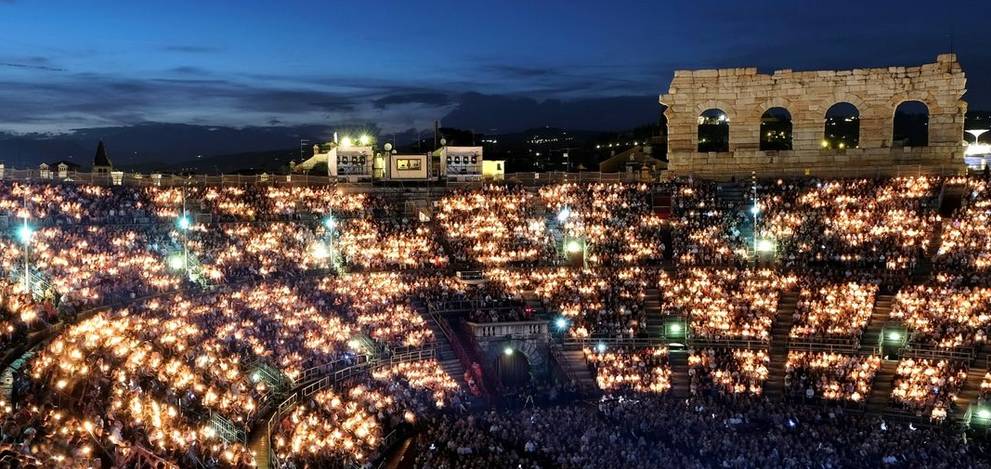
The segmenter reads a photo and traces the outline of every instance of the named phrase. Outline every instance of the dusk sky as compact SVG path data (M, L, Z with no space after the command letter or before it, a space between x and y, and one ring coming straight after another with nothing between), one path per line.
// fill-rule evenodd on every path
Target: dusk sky
M240 126L374 122L385 131L427 127L457 109L465 93L573 101L595 98L640 97L653 105L677 69L757 65L764 72L775 68L828 69L927 63L950 48L950 34L968 77L970 109L991 109L991 2L922 1L734 2L721 1L651 2L508 2L437 1L428 6L411 2L241 1L68 1L0 0L0 130L26 132L158 122Z

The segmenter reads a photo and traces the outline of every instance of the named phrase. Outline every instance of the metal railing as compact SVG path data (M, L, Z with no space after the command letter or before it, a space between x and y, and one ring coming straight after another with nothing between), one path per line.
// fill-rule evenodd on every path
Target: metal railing
M856 352L860 347L860 341L859 337L840 337L818 336L811 336L807 337L789 337L787 346L789 350L825 351L851 353Z
M232 443L236 442L244 444L247 444L247 432L242 428L236 425L227 418L210 410L208 421L210 425L225 442Z
M920 344L914 344L910 343L901 350L901 356L916 358L961 361L969 363L975 358L975 350L971 347L963 347L950 349Z
M319 378L333 373L341 369L357 365L365 365L370 359L365 355L358 355L354 358L346 358L337 360L323 364L314 366L303 370L298 380L297 386L307 384Z

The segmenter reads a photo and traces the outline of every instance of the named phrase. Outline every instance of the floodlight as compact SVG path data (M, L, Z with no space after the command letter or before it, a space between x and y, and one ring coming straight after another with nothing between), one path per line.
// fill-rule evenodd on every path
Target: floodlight
M565 245L565 249L567 253L571 254L575 254L581 252L582 248L581 243L577 240L569 240Z
M22 244L29 244L34 234L34 230L30 226L25 223L17 229L17 237Z
M171 269L175 270L179 270L184 268L185 264L185 259L183 255L179 254L175 254L168 258L168 264Z

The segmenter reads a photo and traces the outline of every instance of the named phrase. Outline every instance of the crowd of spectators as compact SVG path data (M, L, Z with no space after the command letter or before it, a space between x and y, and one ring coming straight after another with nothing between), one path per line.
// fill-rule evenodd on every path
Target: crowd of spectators
M452 254L459 262L473 262L485 267L495 267L507 265L539 265L555 258L557 252L548 224L546 208L541 206L536 195L524 189L496 186L487 186L479 190L466 190L453 192L437 202L436 218L453 250Z
M912 343L934 345L941 348L971 347L986 341L988 325L991 321L991 288L973 287L956 287L944 284L907 286L897 294L890 314L891 318L901 320L912 332Z
M836 283L810 278L803 278L802 284L793 320L793 326L789 336L796 338L823 337L833 337L859 339L871 316L878 287L874 284L865 284L853 282L843 283Z
M690 468L811 467L979 467L985 465L989 455L985 444L965 438L949 427L920 428L910 423L889 421L883 417L866 415L839 407L794 405L758 398L741 401L702 398L686 400L642 395L632 398L624 396L605 398L596 405L573 405L493 411L468 419L440 418L431 422L416 441L417 467L436 468L469 467L555 467L585 469L608 467L647 468L669 466Z
M583 351L588 366L594 372L599 389L610 393L635 392L664 393L671 388L671 370L668 360L668 349L652 347L629 350L622 348L609 349L597 346L593 348L586 347Z
M769 341L771 327L781 292L790 288L798 281L794 275L781 275L770 269L692 268L682 269L676 276L664 272L660 274L659 288L663 296L661 306L665 314L688 318L692 334L696 337L710 339L737 339Z
M875 355L867 356L847 355L829 352L817 352L789 351L785 372L785 393L791 397L809 400L820 399L831 401L840 401L863 402L869 397L875 376L880 368L881 358Z
M568 332L569 336L578 338L599 337L635 337L644 332L646 324L646 313L644 302L652 270L639 267L603 267L587 269L574 269L559 267L524 271L495 269L486 272L486 277L499 285L512 296L521 297L531 294L540 299L545 310L559 313L570 322Z
M885 179L863 179L827 181L807 180L800 184L777 184L777 188L769 187L770 196L762 198L758 207L764 218L758 223L757 237L773 240L779 246L778 262L800 268L812 265L827 268L858 269L876 269L876 276L886 280L904 277L928 248L939 215L935 211L936 198L941 182L938 178L922 176Z
M713 392L720 395L730 397L753 395L760 396L763 391L763 385L769 374L768 367L770 360L766 350L728 349L711 349L697 350L688 357L691 394L695 395L706 395Z
M939 245L935 261L942 270L967 273L972 281L986 280L988 271L991 266L991 209L991 188L987 179L968 178L955 181L958 185L963 185L966 191L962 206L943 222Z
M683 266L716 265L735 265L746 258L747 245L743 228L750 218L745 208L736 202L717 197L717 185L703 182L692 182L678 185L673 194L672 200L674 213L673 228L674 260Z
M362 464L375 460L388 433L404 424L412 424L436 410L452 405L461 407L458 386L439 366L435 360L394 364L372 371L370 376L345 386L346 391L339 391L329 388L319 391L280 419L273 437L273 448L276 452L280 467L318 467L337 466L347 462Z
M955 400L967 377L967 363L947 360L904 358L898 365L891 397L895 404L916 414L929 416L934 421L943 421L952 409Z
M881 288L906 277L935 239L937 178L871 180L783 182L759 185L757 207L720 194L717 185L695 181L672 182L674 217L667 221L653 211L650 186L639 184L556 184L533 190L504 186L452 191L435 203L434 219L404 220L393 205L374 195L345 193L335 187L126 187L0 182L0 218L13 228L26 221L35 230L24 241L11 230L0 237L0 345L5 351L57 323L63 323L16 377L10 402L1 402L0 466L8 455L24 463L69 467L121 460L143 452L183 467L253 466L252 452L213 424L221 420L245 431L256 428L276 389L293 388L316 366L357 364L360 354L387 354L436 344L423 310L467 303L463 319L478 322L519 321L535 318L525 299L536 299L571 339L646 337L648 289L658 289L662 314L686 318L693 339L767 341L782 292L800 287L791 337L860 337ZM427 424L417 441L418 463L428 467L481 466L511 461L521 467L649 467L676 462L689 467L844 465L860 457L883 464L932 463L930 449L899 448L886 441L866 443L838 432L837 423L880 438L890 431L906 443L925 437L866 418L769 403L762 396L770 359L764 349L699 349L689 357L692 400L661 399L673 386L667 348L603 346L590 339L583 352L601 390L618 397L594 405L503 411L453 418L463 399L454 381L432 359L373 369L345 388L328 387L303 400L278 420L273 447L282 467L313 467L374 461L392 429ZM890 314L912 330L912 343L951 348L975 346L987 338L991 290L974 283L987 265L987 181L968 178L965 205L943 224L937 268L962 270L964 280L902 287ZM786 363L785 392L800 398L858 402L868 396L881 359L792 350ZM891 396L896 405L938 421L946 418L966 376L966 365L950 361L906 359L900 363ZM773 239L780 255L767 267L746 267L752 237ZM957 450L944 461L972 461L969 447L933 432L932 448ZM483 282L456 280L447 269L453 263L484 268ZM660 272L669 228L677 271ZM568 240L580 241L583 265L565 263ZM754 407L745 413L734 400L711 397L746 395ZM20 284L27 248L31 292ZM802 441L815 433L826 436L819 448ZM759 445L762 432L779 439L780 445Z

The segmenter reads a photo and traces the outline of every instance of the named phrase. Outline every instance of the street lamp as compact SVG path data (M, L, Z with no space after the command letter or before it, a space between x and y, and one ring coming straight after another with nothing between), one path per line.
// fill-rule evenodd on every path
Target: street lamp
M177 221L177 226L182 233L183 239L183 247L182 266L187 277L189 276L189 270L188 259L189 255L188 248L188 231L191 227L192 224L187 211L185 187L184 186L182 193L182 214Z
M30 291L29 262L29 257L30 243L33 237L34 231L28 224L27 218L24 218L23 225L17 229L17 237L24 246L24 271L23 275L24 289L25 293Z

